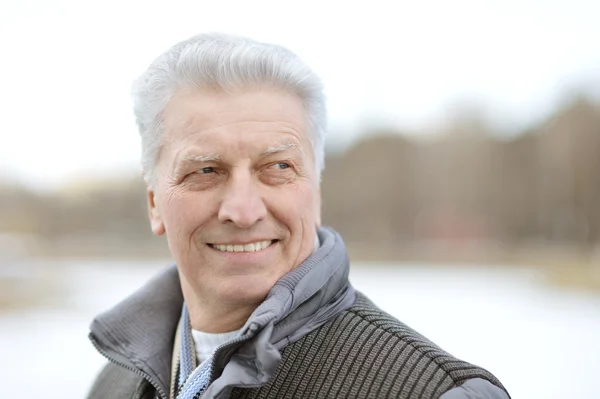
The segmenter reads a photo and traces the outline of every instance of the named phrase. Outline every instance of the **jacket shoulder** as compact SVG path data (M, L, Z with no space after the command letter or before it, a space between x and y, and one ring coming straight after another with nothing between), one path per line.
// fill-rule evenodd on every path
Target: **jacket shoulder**
M152 398L153 393L153 389L149 383L142 377L133 372L112 363L108 363L101 371L94 382L88 394L87 399L141 399Z
M274 398L278 397L295 398L417 398L421 399L436 398L470 380L479 379L487 381L504 392L502 385L491 373L479 367L455 358L403 323L379 309L363 295L357 292L355 303L335 318L297 341L283 348L281 361L275 374L266 385L258 389L234 390L233 398Z
M347 311L355 316L354 324L367 326L364 329L372 329L373 333L369 335L371 342L374 336L388 336L392 347L401 348L397 360L403 360L398 363L403 368L408 368L420 374L435 369L437 374L445 376L440 379L441 386L452 388L460 386L467 381L476 379L486 381L500 388L502 391L506 391L499 380L490 372L480 367L459 359L453 356L419 333L394 317L381 310L375 305L363 294L357 293L356 303ZM395 371L400 372L397 368Z

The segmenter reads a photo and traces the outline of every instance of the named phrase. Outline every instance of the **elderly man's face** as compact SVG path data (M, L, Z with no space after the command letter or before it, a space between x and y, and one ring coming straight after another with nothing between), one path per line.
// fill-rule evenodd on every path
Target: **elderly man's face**
M308 139L305 113L299 97L279 91L259 89L233 94L211 91L179 92L170 102L164 114L166 141L157 170L157 183L154 191L148 192L152 230L156 235L166 233L170 250L178 265L185 294L187 288L198 300L225 303L260 303L276 281L307 258L315 248L316 228L320 223L320 203L317 174L312 147Z

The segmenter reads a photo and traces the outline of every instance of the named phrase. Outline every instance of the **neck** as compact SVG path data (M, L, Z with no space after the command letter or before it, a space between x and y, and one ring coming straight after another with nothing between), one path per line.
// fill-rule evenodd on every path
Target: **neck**
M249 307L241 308L237 306L228 307L222 306L218 309L212 308L207 310L202 306L194 306L186 301L190 315L190 320L192 329L209 333L223 333L237 330L243 327L243 326L256 307Z
M192 329L209 333L223 333L237 330L242 327L259 304L260 303L252 304L228 303L221 301L210 301L200 297L182 280L182 291L188 310Z

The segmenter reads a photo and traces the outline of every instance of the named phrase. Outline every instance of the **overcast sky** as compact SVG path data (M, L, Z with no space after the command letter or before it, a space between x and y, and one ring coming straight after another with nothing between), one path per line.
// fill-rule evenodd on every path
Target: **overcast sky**
M75 176L110 173L122 168L138 169L139 141L132 117L129 92L131 83L157 55L176 42L202 31L220 31L240 34L289 47L307 61L324 80L330 109L331 143L349 143L371 121L411 131L430 129L441 122L453 104L475 101L483 106L490 120L501 129L513 130L534 124L550 112L567 92L578 87L600 97L600 0L528 0L330 1L166 1L116 0L94 1L0 0L0 107L1 111L0 174L36 187L51 187Z

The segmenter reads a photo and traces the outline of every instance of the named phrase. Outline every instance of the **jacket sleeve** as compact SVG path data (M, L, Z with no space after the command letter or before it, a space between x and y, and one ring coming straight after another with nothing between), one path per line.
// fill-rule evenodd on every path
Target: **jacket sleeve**
M502 389L494 385L489 381L479 378L478 378L468 380L460 386L451 389L440 396L440 399L510 399L509 395Z
M87 399L123 399L152 397L148 384L139 376L134 373L124 369L109 362L99 374L87 395Z

